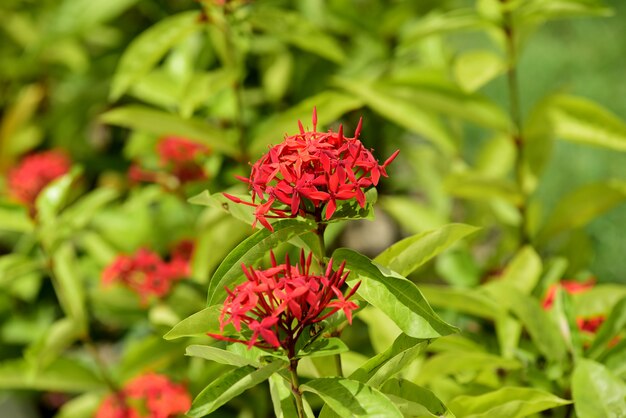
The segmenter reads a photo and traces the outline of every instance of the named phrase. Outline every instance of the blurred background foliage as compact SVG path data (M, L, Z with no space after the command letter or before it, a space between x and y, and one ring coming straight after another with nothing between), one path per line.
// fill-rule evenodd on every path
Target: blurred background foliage
M509 93L502 37L472 20L473 7L490 18L497 1L289 0L234 2L227 16L196 1L101 0L4 0L0 5L0 173L6 173L26 152L61 147L83 171L73 173L63 195L71 204L65 212L52 208L54 218L48 225L42 218L35 235L24 210L7 199L0 202L0 254L4 255L1 265L2 359L15 359L24 354L28 361L44 368L77 339L73 322L68 329L60 311L72 313L46 278L51 257L78 268L84 278L91 328L97 342L132 348L115 368L121 380L157 363L180 370L183 345L161 342L161 335L178 321L203 307L206 283L227 252L252 231L249 226L223 213L214 199L209 210L186 202L204 189L242 191L232 174L247 175L246 162L256 160L268 145L297 130L296 119L308 126L312 108L317 105L321 127L344 125L350 133L364 116L363 140L382 161L397 148L402 150L381 187L376 222L328 229L334 246L348 245L373 256L403 236L430 230L452 221L481 226L482 231L412 275L413 279L470 287L497 277L518 248L519 195L513 184L514 149L509 140ZM538 251L548 266L560 255L569 260L562 277L595 275L599 282L626 282L626 244L621 235L626 220L625 155L612 149L590 146L579 139L536 150L537 161L547 163L528 204L531 233L553 217L551 231L532 234ZM626 5L617 0L606 0L613 13L595 1L561 0L566 16L569 5L584 4L596 17L542 20L548 15L530 16L517 68L522 121L535 121L529 132L542 138L550 124L531 110L554 92L584 97L626 120L626 78ZM196 253L192 262L192 280L176 288L168 302L151 306L147 316L131 294L99 291L100 271L116 255L149 246L165 256L176 240L195 237ZM131 164L158 171L157 139L173 133L208 145L214 151L202 165L208 179L188 185L166 175L162 183L138 185L127 179ZM625 126L591 105L593 111L579 116L566 136L581 131L597 142L616 140L611 147L624 150ZM369 311L345 336L353 347L363 347L347 368L388 345L394 338L373 325L385 321ZM220 366L199 367L193 360L185 364L193 391L197 393ZM587 184L602 183L576 199L566 197ZM269 411L264 390L255 392L263 411ZM143 354L169 348L169 359ZM84 403L94 407L100 399L89 394ZM532 4L548 8L549 1L533 0ZM6 191L6 176L1 175L0 191ZM596 207L585 203L605 197ZM94 200L78 199L83 191ZM28 278L14 285L9 278ZM571 223L559 226L559 215ZM493 339L480 342L495 347ZM454 17L444 24L441 16Z

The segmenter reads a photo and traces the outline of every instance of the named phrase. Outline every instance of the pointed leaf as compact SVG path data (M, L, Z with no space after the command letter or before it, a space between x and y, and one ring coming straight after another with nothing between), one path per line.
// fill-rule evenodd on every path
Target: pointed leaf
M208 307L184 319L176 325L168 332L163 337L164 339L169 340L185 337L205 336L208 332L215 333L220 333L219 317L223 306L217 305L215 306Z
M361 283L357 293L369 303L381 310L398 325L400 329L408 335L415 338L433 338L454 333L457 329L444 321L433 311L415 284L394 272L376 263L355 251L344 248L335 251L332 258L337 262L346 261L347 269L358 276Z
M510 263L506 267L499 281L507 283L515 287L526 294L530 294L537 284L541 276L542 270L542 263L540 257L531 246L523 246L518 252Z
M268 251L281 243L285 242L294 237L315 229L315 223L309 220L285 219L277 222L273 224L274 232L264 229L260 230L245 240L229 253L220 265L209 283L208 296L208 307L219 302L225 294L224 286L229 286L239 278L243 276L241 265L244 264L249 265L264 256Z
M416 417L431 417L435 418L445 416L448 411L445 405L436 397L434 393L407 380L394 378L386 382L379 390L389 397L405 416Z
M395 405L384 395L377 390L360 382L348 379L338 378L320 378L308 382L300 387L302 391L308 391L317 394L334 412L343 417L370 417L377 416L389 418L401 418L402 415Z
M538 389L517 387L506 387L483 395L475 396L461 396L457 397L447 404L448 406L455 415L467 418L498 418L502 417L513 418L520 418L529 416L545 410L569 404L571 401L560 398L552 394Z
M374 261L396 271L402 275L407 276L429 260L447 249L461 239L477 231L479 228L463 224L449 224L435 230L424 232L402 240L392 245L376 257Z
M269 377L269 381L270 393L276 418L289 418L297 416L297 411L290 385L283 377L276 373Z
M219 377L211 382L194 400L190 410L186 413L189 417L196 418L203 417L215 410L233 398L247 390L266 380L273 374L286 366L286 363L281 361L275 361L258 369L251 366L246 366L235 369Z

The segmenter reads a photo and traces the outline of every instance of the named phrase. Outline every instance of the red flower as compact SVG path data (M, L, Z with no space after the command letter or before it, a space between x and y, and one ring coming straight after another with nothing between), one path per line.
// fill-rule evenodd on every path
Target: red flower
M352 312L358 307L355 303L347 300L356 292L360 282L344 296L341 289L350 272L344 270L345 262L341 264L337 270L333 271L331 259L324 275L311 274L310 269L312 258L311 253L305 260L305 255L302 251L299 264L291 265L288 255L284 264L278 265L272 253L272 267L265 270L257 270L241 265L248 280L231 290L227 289L228 294L220 318L220 327L222 331L230 323L240 333L244 327L252 333L247 339L237 339L218 334L208 334L212 337L228 341L246 343L249 347L256 346L264 348L284 348L293 358L296 342L306 327L321 321L340 310L344 312L349 322L352 323Z
M182 268L180 259L170 263L166 262L157 254L149 250L142 248L133 255L119 255L110 265L106 267L102 274L102 278L103 284L108 285L115 282L121 283L138 294L140 296L142 303L146 303L150 296L162 297L168 294L174 282L187 276L189 272L187 261Z
M553 305L557 290L561 288L565 291L570 294L576 294L583 293L589 290L595 286L595 278L591 278L586 281L582 282L567 280L563 280L558 283L553 284L549 287L545 297L544 298L542 305L544 309L550 309Z
M358 139L361 128L361 120L353 138L344 137L342 125L337 132L316 132L317 118L315 109L313 115L313 131L306 131L299 121L300 133L295 135L286 137L282 143L273 147L252 166L250 178L238 178L249 184L252 195L252 202L246 202L227 194L224 195L235 202L255 206L255 219L268 229L273 229L266 218L278 218L313 215L320 221L324 212L325 219L330 219L335 211L338 201L356 199L361 207L365 207L365 198L364 189L377 185L381 176L387 176L386 168L397 156L398 150L381 165Z
M547 310L552 307L557 290L560 288L569 294L578 294L587 292L595 286L595 278L591 278L584 282L564 280L550 286L543 301L543 308ZM580 317L576 318L577 325L580 330L587 333L594 334L606 319L605 315L600 315L586 318Z
M61 152L56 150L51 150L37 153L26 156L17 167L13 168L8 174L8 187L11 195L17 200L32 207L39 193L51 182L70 171L71 163L67 156Z
M96 413L96 418L169 418L179 416L188 410L191 405L191 398L183 385L173 383L165 376L153 373L149 373L132 380L119 392L106 397Z
M191 181L204 179L206 177L201 164L199 163L198 159L209 154L210 152L209 148L204 145L179 137L170 136L162 138L157 145L157 152L160 157L161 163L164 167L168 167L181 183Z

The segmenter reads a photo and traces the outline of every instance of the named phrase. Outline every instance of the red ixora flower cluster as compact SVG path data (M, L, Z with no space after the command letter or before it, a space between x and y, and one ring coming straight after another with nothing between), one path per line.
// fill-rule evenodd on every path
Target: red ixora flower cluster
M57 178L69 172L71 166L71 162L67 156L60 151L54 150L50 150L32 154L27 156L14 168L8 174L8 187L11 195L17 200L32 207L39 193L51 182Z
M249 178L237 177L248 184L252 192L252 202L246 202L232 195L223 194L237 203L242 203L255 207L255 219L268 229L273 230L266 218L282 218L310 214L320 221L325 207L325 218L330 219L337 208L337 201L356 199L361 208L365 206L365 198L364 189L377 185L381 176L387 176L386 167L396 158L398 150L381 165L359 140L362 121L360 120L353 138L344 137L342 125L337 132L316 132L317 115L314 109L313 116L313 131L306 131L299 121L300 134L286 137L283 142L271 148L263 157L253 164Z
M305 258L305 253L301 252L299 264L292 265L287 255L284 264L278 265L272 253L272 267L265 270L257 270L241 265L248 280L231 290L227 289L228 294L220 318L220 326L222 333L228 324L232 324L239 333L242 329L242 324L253 333L247 340L234 339L220 334L208 334L215 338L228 341L246 343L248 347L257 346L263 348L284 348L292 358L294 354L295 344L306 327L319 322L340 310L344 312L350 324L352 320L352 312L359 307L354 302L347 300L357 291L360 281L345 296L341 290L350 271L344 271L345 262L334 272L331 259L324 275L311 274L310 270L312 254Z
M578 294L587 292L595 286L595 278L591 278L584 282L581 282L569 280L563 280L558 283L551 285L548 290L542 304L543 308L547 310L552 307L558 289L561 289L569 294ZM581 331L594 334L606 319L604 315L599 315L594 317L584 318L580 317L576 319L578 327Z
M146 303L150 296L162 297L168 294L173 283L186 277L191 273L189 263L193 249L193 243L189 241L183 241L174 248L170 261L165 261L157 254L147 249L142 248L132 255L119 255L102 273L103 284L108 285L117 282L121 283L139 295L142 303Z
M156 147L157 154L159 154L160 166L165 169L175 177L181 183L185 183L193 181L201 180L206 178L200 159L210 154L210 149L204 145L184 138L173 136L168 136L160 139ZM142 181L155 182L159 181L159 174L156 172L145 170L138 165L132 164L129 170L129 176L132 181Z
M121 391L107 396L101 404L94 418L171 418L183 415L191 407L191 397L183 385L171 382L166 376L154 373L150 373L138 377L127 383Z

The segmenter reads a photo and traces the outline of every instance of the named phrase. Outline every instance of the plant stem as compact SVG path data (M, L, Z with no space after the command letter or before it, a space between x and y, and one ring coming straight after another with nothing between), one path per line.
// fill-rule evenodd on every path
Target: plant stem
M343 372L342 366L342 362L340 354L335 354L334 357L337 374L340 377L344 377Z
M296 405L298 414L298 418L305 418L304 408L303 403L302 394L299 388L299 381L298 377L297 372L298 359L294 358L290 359L290 364L289 368L291 376L291 389L296 401Z
M511 12L507 10L504 12L503 29L506 37L508 61L507 81L509 96L509 106L512 123L511 138L516 149L515 170L515 175L517 186L521 194L521 200L518 205L518 209L520 216L519 239L519 246L522 247L530 242L530 238L527 231L527 198L524 183L524 151L525 144L522 125L522 117L520 107L520 99L519 84L517 74L517 52L514 27ZM501 0L502 4L506 4L506 0Z

